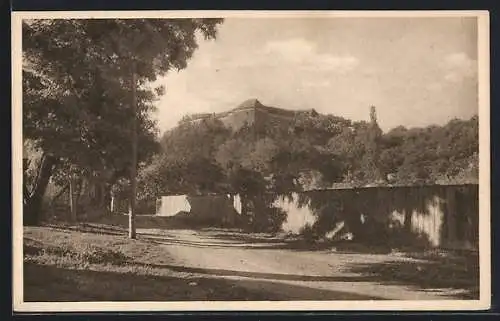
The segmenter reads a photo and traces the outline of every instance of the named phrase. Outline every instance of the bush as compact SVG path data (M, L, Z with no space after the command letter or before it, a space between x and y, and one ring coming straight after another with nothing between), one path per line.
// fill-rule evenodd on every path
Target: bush
M156 199L144 199L142 200L138 200L137 204L136 205L136 212L139 214L155 214L156 212Z
M122 265L126 263L128 259L122 252L92 246L86 245L82 251L77 253L77 259L87 262L91 264L105 264Z
M25 244L23 249L25 258L34 257L57 257L67 259L75 263L92 264L103 264L122 265L127 263L128 259L122 252L106 249L90 245L83 245L82 247L74 248L67 246L53 247L55 246L41 247L30 244Z
M271 206L267 206L261 213L257 213L249 219L247 223L248 231L253 232L260 232L275 233L281 231L283 224L287 218L287 212L277 207Z
M309 244L312 244L316 242L319 238L319 237L316 231L312 225L308 223L299 230L299 235L301 235L305 242Z
M268 231L274 233L279 232L282 228L283 223L286 221L287 217L287 213L286 211L282 209L277 207L272 206L268 209L269 227Z

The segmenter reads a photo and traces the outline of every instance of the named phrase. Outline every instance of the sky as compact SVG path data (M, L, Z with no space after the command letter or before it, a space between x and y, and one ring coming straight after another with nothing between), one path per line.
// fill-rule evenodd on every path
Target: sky
M376 107L379 125L385 131L398 126L419 127L433 124L442 125L454 118L467 119L478 112L477 65L477 20L473 17L395 18L248 18L228 17L221 26L216 40L199 39L199 47L185 69L178 72L173 70L156 82L166 86L166 93L157 104L158 110L156 115L162 132L175 126L182 116L193 113L226 111L236 107L245 100L255 98L265 105L294 110L313 108L322 114L332 114L355 120L369 120L370 105Z

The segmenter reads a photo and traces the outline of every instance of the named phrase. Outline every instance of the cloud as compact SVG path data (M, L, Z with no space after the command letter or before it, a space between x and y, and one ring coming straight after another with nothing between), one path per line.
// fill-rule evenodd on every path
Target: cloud
M270 55L278 55L286 61L296 63L302 62L304 60L309 58L315 54L315 46L311 43L301 38L297 38L293 39L280 41L272 41L268 42L264 48L263 52Z
M443 88L442 84L437 82L434 82L432 83L428 85L427 84L427 89L431 91L439 91Z
M321 32L317 32L301 23L292 21L287 24L276 18L266 23L256 19L229 19L221 27L217 41L199 40L199 47L185 69L178 73L170 73L160 81L166 85L167 92L158 104L158 117L162 129L172 127L183 114L229 110L247 98L257 98L266 105L295 109L314 108L320 112L331 113L358 120L368 118L368 105L376 105L379 111L381 127L387 128L399 125L412 126L444 121L451 115L465 115L469 112L477 112L476 87L472 84L477 77L476 61L466 54L472 40L464 41L463 24L458 20L448 27L440 26L446 22L437 24L438 28L430 28L431 21L405 23L404 41L396 41L402 31L383 22L384 27L373 28L373 24L360 20L359 27L354 28L350 19L346 28L340 27L344 22L333 19L338 26L330 28L320 25ZM422 30L433 30L422 38ZM448 39L442 46L435 46L443 39Z
M444 79L449 82L454 83L458 83L466 79L474 79L477 75L477 60L470 59L464 52L450 54L444 58L444 64L445 74Z
M434 81L426 85L426 89L433 92L441 92L447 88L451 88L459 84L463 84L469 80L477 80L477 60L471 59L468 55L463 52L455 52L457 53L450 54L441 59L439 67L440 71Z
M318 79L320 80L306 80L302 82L302 85L305 87L328 87L332 85L332 83L328 80L324 80Z
M355 57L347 55L341 56L335 55L328 53L321 53L317 51L316 45L302 38L296 38L280 41L268 41L265 46L256 52L250 60L243 61L238 65L243 66L267 65L269 67L279 67L294 68L295 70L308 71L333 72L343 73L351 70L359 65L359 60Z

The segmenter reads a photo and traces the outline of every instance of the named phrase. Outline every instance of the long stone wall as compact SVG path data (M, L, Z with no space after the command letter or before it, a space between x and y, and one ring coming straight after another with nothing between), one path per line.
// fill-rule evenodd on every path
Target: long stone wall
M313 191L274 196L272 206L279 208L287 213L287 218L281 227L285 232L298 233L307 225L314 226L323 234L332 231L340 223L345 224L358 239L371 233L378 239L383 240L382 236L392 242L401 242L422 243L432 247L478 249L479 201L478 185L434 185L436 186L406 187L376 187ZM241 214L241 198L237 195L220 195L218 196L172 196L162 197L159 215L173 215L182 211L189 211L200 220L219 221L228 221Z
M384 233L390 233L389 237L396 238L402 235L414 237L415 242L424 242L433 247L462 248L478 248L479 202L478 185L437 185L433 186L409 187L376 187L352 189L313 191L292 194L292 197L278 197L274 205L287 211L288 217L282 228L286 231L297 232L306 224L320 224L323 231L329 231L335 228L336 223L345 222L359 234L370 233L374 226L381 227Z

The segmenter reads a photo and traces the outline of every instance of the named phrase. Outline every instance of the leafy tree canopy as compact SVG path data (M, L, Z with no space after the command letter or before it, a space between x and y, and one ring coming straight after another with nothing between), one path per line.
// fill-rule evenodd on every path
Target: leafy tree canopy
M156 123L150 117L155 102L166 88L151 86L156 79L170 71L184 69L197 47L197 35L201 33L206 39L214 39L220 19L53 19L49 20L23 20L23 130L24 138L31 141L34 148L43 152L45 161L50 157L57 166L58 174L65 178L71 169L78 169L83 175L98 172L108 183L127 176L131 165L131 149L131 121L136 116L138 121L139 162L146 160L158 150ZM42 184L38 184L37 199L43 194L48 177L52 176L53 165L39 167L44 170ZM132 86L136 87L137 114L134 116L132 107ZM135 73L136 83L131 82Z

